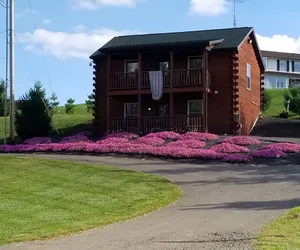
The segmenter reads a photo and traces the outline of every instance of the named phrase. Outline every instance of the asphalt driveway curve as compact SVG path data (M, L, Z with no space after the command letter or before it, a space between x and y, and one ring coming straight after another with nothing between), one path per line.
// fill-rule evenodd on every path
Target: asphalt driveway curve
M122 223L114 224L101 229L95 229L78 234L49 240L11 244L0 247L1 250L96 250L100 249L107 250L149 250L153 249L176 250L195 249L205 250L230 249L237 250L252 249L252 243L264 224L277 217L290 208L300 204L300 166L281 163L266 165L247 165L215 163L204 165L189 164L180 162L105 157L54 155L36 155L32 157L50 158L86 162L102 165L116 166L126 169L161 175L180 185L184 192L184 196L174 204L148 215L144 216Z

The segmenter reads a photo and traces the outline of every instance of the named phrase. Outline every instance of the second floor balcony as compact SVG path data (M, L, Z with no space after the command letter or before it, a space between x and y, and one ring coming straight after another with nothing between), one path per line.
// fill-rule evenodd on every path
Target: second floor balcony
M141 89L150 89L152 85L162 84L164 88L168 88L172 87L176 88L183 87L210 87L205 85L205 79L203 79L204 73L204 69L199 68L197 69L174 69L172 73L170 70L154 71L142 71L139 75L139 72L121 73L112 73L110 77L109 86L109 90L118 90ZM210 75L207 71L208 79L208 85L210 85Z

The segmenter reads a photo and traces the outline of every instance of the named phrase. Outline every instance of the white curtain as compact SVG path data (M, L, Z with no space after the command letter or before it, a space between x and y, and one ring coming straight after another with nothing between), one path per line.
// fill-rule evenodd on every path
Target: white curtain
M163 72L161 71L150 71L149 74L150 85L152 94L152 99L155 100L160 100L162 96L163 92Z

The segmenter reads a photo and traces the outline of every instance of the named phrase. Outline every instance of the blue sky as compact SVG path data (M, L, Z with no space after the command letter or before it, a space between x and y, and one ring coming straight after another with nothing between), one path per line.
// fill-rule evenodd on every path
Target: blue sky
M92 91L92 69L89 65L88 56L100 47L114 36L123 34L194 30L233 27L233 6L226 0L77 0L56 0L52 1L30 0L15 0L16 13L15 24L16 41L15 48L15 68L16 72L15 87L16 97L20 96L32 86L36 80L41 80L49 95L56 92L62 105L70 97L74 98L77 103L82 103ZM251 26L255 28L261 49L289 52L300 52L300 32L297 24L300 23L300 17L298 13L300 8L300 0L294 0L284 1L280 0L245 0L237 5L237 26ZM0 6L0 78L5 78L5 35L1 32L5 30L5 10Z

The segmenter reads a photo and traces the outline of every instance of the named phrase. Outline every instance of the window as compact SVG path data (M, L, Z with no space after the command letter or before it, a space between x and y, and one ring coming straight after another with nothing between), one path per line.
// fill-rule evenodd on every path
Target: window
M131 73L138 72L138 62L136 61L125 61L125 73Z
M276 86L278 88L284 88L285 86L285 81L286 79L281 77L277 77L277 81Z
M163 61L165 62L159 62L159 70L162 71L168 71L169 69L169 62L167 61Z
M189 57L188 58L188 69L197 69L202 68L202 57L200 56L191 56Z
M188 103L188 115L195 115L202 114L202 100L189 100Z
M283 60L277 60L277 71L282 71L286 72L289 71L289 61Z
M246 82L247 89L251 89L251 65L249 64L247 64L247 84Z
M265 77L266 88L270 89L281 88L286 88L287 84L286 83L288 82L288 78L284 77L268 76Z
M296 72L300 73L300 61L292 61L292 72Z
M124 103L124 117L137 117L138 115L138 103Z

